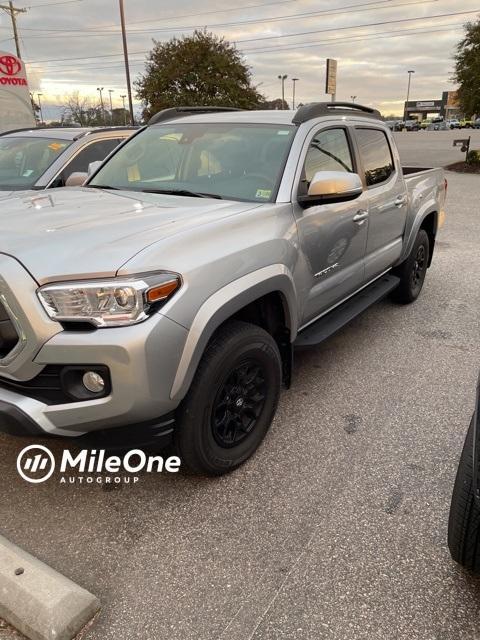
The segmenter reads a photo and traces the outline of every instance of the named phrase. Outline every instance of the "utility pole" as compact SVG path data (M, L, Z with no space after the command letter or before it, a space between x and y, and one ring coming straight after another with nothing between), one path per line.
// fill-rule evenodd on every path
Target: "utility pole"
M121 21L122 36L126 78L128 98L129 102L130 116L131 124L134 125L135 123L133 108L133 104L131 86L129 63L125 22L124 5L123 0L119 0L120 15Z
M293 87L292 104L293 110L295 110L295 96L296 82L299 81L299 78L292 78Z
M127 124L127 115L126 117L127 112L126 111L125 100L127 96L125 94L120 96L120 99L121 97L123 103L124 119L124 126L128 125Z
M106 127L106 117L103 99L103 95L102 93L104 89L104 87L98 87L97 90L99 92L100 96L101 107L102 115L103 122Z
M8 14L9 14L12 22L13 32L16 48L17 57L21 58L20 48L19 43L19 38L17 29L16 18L17 13L26 13L28 9L24 8L17 8L13 6L12 0L10 0L7 5L0 5L0 9L4 10Z
M410 95L411 79L413 73L414 75L415 71L413 70L409 70L408 73L408 81L407 96L405 108L404 113L404 127L405 129L408 112L408 104Z

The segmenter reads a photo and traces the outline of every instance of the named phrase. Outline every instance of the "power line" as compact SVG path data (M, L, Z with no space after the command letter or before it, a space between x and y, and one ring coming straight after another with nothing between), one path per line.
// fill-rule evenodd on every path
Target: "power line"
M241 44L247 42L258 42L266 40L288 38L335 31L342 31L377 26L384 26L390 24L396 24L408 22L415 22L421 20L430 20L460 15L465 15L479 12L478 11L454 12L432 16L425 16L413 18L408 18L356 25L340 27L335 27L305 32L296 32L296 33L262 37L233 41L237 44ZM87 56L67 58L42 60L29 63L36 65L51 62L59 62L71 60L96 59L108 57L114 57L122 54L106 54L108 55ZM149 50L132 52L132 55L149 53Z
M135 21L129 21L129 24L142 24L156 22L160 21L163 22L170 20L176 20L188 17L194 17L222 13L240 11L251 8L260 8L268 6L297 2L300 0L276 0L278 1L246 5L239 7L235 7L228 9L217 10L206 12L188 14L184 14L163 18L145 20ZM59 2L45 3L32 6L32 9L43 6L51 6L61 4L65 4L73 2L81 2L85 0L63 0ZM104 25L104 28L113 27L118 27L117 23L116 24ZM83 30L74 30L78 32Z
M359 28L377 26L382 26L390 24L395 24L405 22L411 22L421 20L431 20L446 17L478 13L479 9L470 11L456 12L442 14L431 16L425 16L413 18L401 19L377 22L360 25L356 25L340 27L332 27L330 28L297 33L246 39L234 41L237 44L248 42L294 37L326 32L347 30L355 28Z
M62 1L54 2L44 3L33 5L26 8L31 9L35 9L39 7L53 6L60 5L69 4L71 3L82 2L85 0L60 0Z
M361 42L365 41L385 38L390 36L395 37L404 37L432 33L452 31L452 27L463 27L464 23L459 23L433 29L425 27L395 31L387 31L374 34L369 34L358 36L352 36L341 38L329 39L310 43L298 44L293 44L276 47L262 47L251 49L244 49L242 52L246 55L252 54L267 53L281 51L290 51L322 45L330 45L343 44L351 42Z
M432 33L451 31L453 27L463 27L463 23L458 23L432 29L425 27L395 31L387 31L361 36L353 35L340 38L332 38L305 44L293 44L276 47L249 49L243 50L242 53L246 55L268 53L278 51L286 51L322 45L334 46L340 44L345 44L351 42L360 42L366 40L379 39L389 37L404 37ZM56 66L54 70L47 70L46 73L71 72L77 71L83 73L84 71L78 65L74 67L66 67ZM115 61L105 66L95 67L96 70L103 70L121 68L123 65ZM143 64L143 60L132 60L134 67Z
M389 9L402 6L437 3L442 0L420 0L405 2L398 4L390 4L396 0L375 0L370 2L353 4L340 8L327 9L297 14L289 14L272 17L212 24L192 25L186 26L136 30L129 29L129 35L157 32L167 33L177 31L189 31L206 27L211 29L219 27L236 27L267 22L274 22L288 20L295 20L304 19L308 17L318 17L324 15L330 16L350 14L354 9L356 13ZM104 35L110 33L115 34L116 32L103 29L87 29L83 30L75 29L53 29L31 28L28 27L23 30L44 33L61 33L66 34L65 37L79 37L67 35L68 34L78 32L85 35L82 37L92 37L98 35Z

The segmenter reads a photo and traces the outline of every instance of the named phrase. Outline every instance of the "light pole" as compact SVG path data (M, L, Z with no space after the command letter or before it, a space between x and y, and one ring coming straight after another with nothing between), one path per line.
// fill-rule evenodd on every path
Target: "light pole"
M352 95L351 97L352 103L355 103L355 101L357 97L356 95Z
M121 95L120 98L121 98L123 103L124 119L124 126L128 125L127 124L127 114L125 104L126 95Z
M414 75L415 71L413 70L409 70L408 73L408 80L407 97L404 112L404 129L406 126L407 114L408 108L408 104L410 95L411 79L413 73Z
M284 109L285 99L285 80L289 77L285 74L283 75L278 75L278 79L281 80L282 92L282 110Z
M110 110L110 115L111 123L113 126L113 112L112 97L112 93L114 92L113 88L108 90L109 94Z
M37 97L40 111L40 120L42 125L44 124L42 107L41 102L41 97L44 95L41 93L37 93Z
M293 110L295 110L295 96L296 86L296 82L299 81L299 78L292 78L293 87L293 91L292 102Z
M102 115L104 125L106 125L106 117L105 112L103 99L103 95L102 93L104 89L104 87L98 87L97 90L98 91L100 95L100 99Z

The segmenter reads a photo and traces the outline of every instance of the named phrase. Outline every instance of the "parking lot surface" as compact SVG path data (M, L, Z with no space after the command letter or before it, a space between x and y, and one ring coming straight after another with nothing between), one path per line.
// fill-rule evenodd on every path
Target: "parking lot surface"
M480 298L480 231L479 218L480 180L477 176L450 174L446 225L439 238L433 263L420 299L413 306L398 306L387 300L374 306L322 346L297 354L293 387L283 394L275 423L256 456L230 476L212 480L187 476L142 476L140 483L109 491L95 486L61 485L54 479L35 487L24 483L16 473L16 456L27 443L0 435L0 465L3 481L0 515L0 532L101 598L103 609L98 620L84 635L85 640L272 640L290 639L377 640L474 640L480 624L480 580L463 572L451 561L446 544L448 509L459 454L473 409L475 382L480 364L478 305ZM401 154L407 164L418 157L430 163L440 155L436 145L451 132L411 133L401 135ZM18 636L0 628L0 640L12 640ZM410 141L422 140L426 147L419 151ZM51 447L58 455L64 444L55 441Z
M471 138L471 149L480 149L480 130L464 129L460 130L440 131L398 132L394 134L404 165L413 166L433 166L437 167L444 166L465 160L465 153L461 152L461 146L453 147L454 140Z

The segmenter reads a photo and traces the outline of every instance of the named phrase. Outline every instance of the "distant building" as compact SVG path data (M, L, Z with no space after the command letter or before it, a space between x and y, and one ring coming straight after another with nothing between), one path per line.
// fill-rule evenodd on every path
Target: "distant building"
M405 102L404 111L406 119L413 119L424 120L430 116L442 117L446 119L456 118L462 115L459 106L456 91L444 91L440 100L425 100Z

